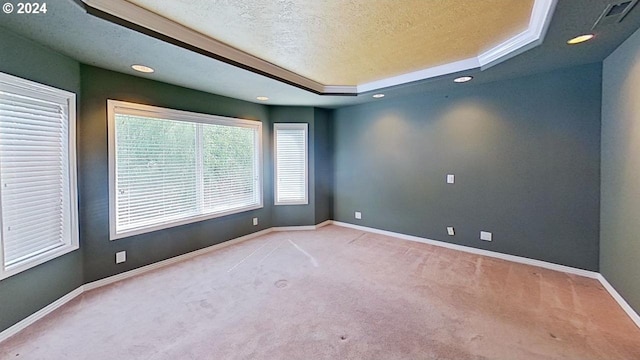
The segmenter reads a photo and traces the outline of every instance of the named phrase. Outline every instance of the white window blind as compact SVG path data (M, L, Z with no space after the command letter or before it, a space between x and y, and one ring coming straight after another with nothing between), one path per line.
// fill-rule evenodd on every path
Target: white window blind
M0 73L0 203L2 231L2 277L6 277L78 248L75 161L75 94L6 75Z
M110 172L110 211L111 239L115 239L178 225L262 207L261 156L261 122L200 114L109 100Z
M308 150L307 140L308 134L308 124L304 123L274 123L275 143L275 205L284 205L308 204L308 164L307 166Z
M181 217L197 214L195 144L196 123L167 120L161 120L147 117L116 114L116 170L117 176L116 180L117 228L121 231L154 224L160 222L169 222Z

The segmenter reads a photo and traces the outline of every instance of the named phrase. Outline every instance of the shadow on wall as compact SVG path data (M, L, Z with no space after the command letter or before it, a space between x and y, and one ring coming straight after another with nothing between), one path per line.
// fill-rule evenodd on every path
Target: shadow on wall
M601 86L602 64L590 64L506 81L460 87L445 96L440 93L419 94L337 109L334 121L335 190L334 216L335 220L561 264L591 270L598 270L598 243ZM480 230L494 232L493 242L479 241ZM455 174L455 185L446 184L446 174ZM455 236L447 236L446 226L455 226ZM362 212L362 219L355 219L354 212Z

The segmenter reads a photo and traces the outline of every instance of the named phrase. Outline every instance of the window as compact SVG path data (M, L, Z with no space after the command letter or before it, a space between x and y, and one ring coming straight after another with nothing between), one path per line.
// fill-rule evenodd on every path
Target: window
M72 251L78 248L75 143L75 94L8 75L0 73L0 244L0 280Z
M258 208L262 206L261 122L194 113L110 100L108 104L109 129L110 193L110 236L112 240L133 235Z
M307 161L308 155L307 142L308 124L304 123L292 123L290 124L279 123L274 124L275 142L275 205L287 205L308 204L308 188L307 184L308 178Z

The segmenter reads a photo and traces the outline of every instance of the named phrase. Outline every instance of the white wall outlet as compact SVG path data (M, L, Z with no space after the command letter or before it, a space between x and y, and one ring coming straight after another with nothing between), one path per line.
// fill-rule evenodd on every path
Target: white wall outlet
M449 236L454 236L455 234L454 227L447 227L447 232Z
M492 241L492 234L491 232L481 231L480 234L480 239L486 241Z
M355 213L355 219L362 219L362 216L361 212L357 211Z
M254 226L258 225L258 219L259 218L255 217L253 219L253 224Z
M116 260L115 258L116 264L123 263L126 261L126 251L121 251L116 253Z
M455 180L455 175L453 174L447 174L447 175L446 179L448 184L454 184Z

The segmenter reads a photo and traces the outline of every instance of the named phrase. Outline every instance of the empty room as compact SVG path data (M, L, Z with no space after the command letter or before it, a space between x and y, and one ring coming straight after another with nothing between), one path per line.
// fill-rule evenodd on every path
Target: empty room
M637 0L57 0L28 2L3 0L0 24L0 359L607 359L640 359L640 7Z

